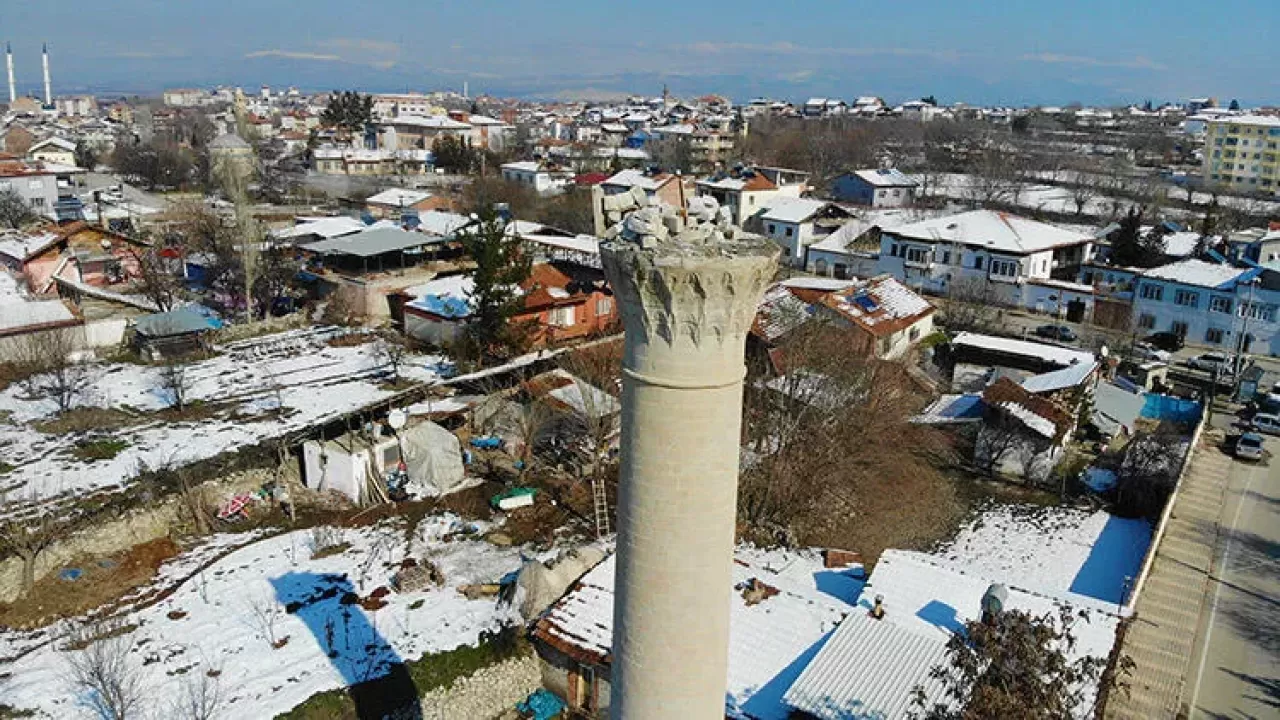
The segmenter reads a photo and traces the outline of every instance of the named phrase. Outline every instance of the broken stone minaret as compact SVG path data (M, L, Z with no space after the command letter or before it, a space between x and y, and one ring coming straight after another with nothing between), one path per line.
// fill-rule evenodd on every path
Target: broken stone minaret
M620 303L625 327L621 454L611 702L613 719L644 720L661 718L716 719L724 717L744 366L744 343L762 295L776 268L778 247L760 237L746 236L730 225L714 201L695 198L685 215L674 209L651 207L637 194L629 215L606 233L601 252L605 271Z

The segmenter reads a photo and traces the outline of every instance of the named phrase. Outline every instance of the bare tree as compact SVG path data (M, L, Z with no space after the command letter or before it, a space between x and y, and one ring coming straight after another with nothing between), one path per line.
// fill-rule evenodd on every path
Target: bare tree
M176 360L169 360L159 367L158 382L159 387L169 400L170 406L180 411L186 408L191 383L186 365Z
M24 377L19 384L30 398L37 399L53 399L61 413L69 410L90 385L92 380L89 366L76 360L75 354L79 349L75 336L76 329L56 329L25 335L17 344L14 355L18 368Z
M102 720L128 720L141 714L146 697L141 668L132 664L130 657L133 644L132 629L118 617L92 624L80 626L68 635L70 651L67 656L70 683L85 704Z
M1076 216L1081 216L1088 204L1100 194L1098 189L1084 173L1077 173L1074 181L1069 190L1072 201L1075 206L1075 212Z
M943 317L947 329L953 332L984 330L994 325L999 312L995 295L989 282L984 278L965 278L951 283L943 307Z
M183 285L178 275L173 272L168 261L162 256L157 248L151 247L142 250L131 251L139 269L139 281L142 294L154 303L162 313L173 309L181 299L183 294Z
M37 509L26 517L14 517L15 503L11 503L4 496L0 496L0 507L4 508L9 518L0 523L0 556L16 556L22 561L21 590L24 597L34 586L36 563L41 554L56 542L62 531L51 512L44 512ZM23 504L29 507L36 504L38 499L33 490Z
M409 353L408 345L402 337L392 331L388 331L380 334L374 345L373 352L377 361L391 372L392 382L398 383L401 379L401 370Z
M11 188L0 191L0 225L10 228L19 228L36 217L25 199Z
M280 608L276 602L269 596L250 597L245 604L247 616L252 628L264 638L273 649L278 649L283 646L287 638L278 640L276 636L276 627L281 615Z
M1032 450L1026 435L1026 429L1021 422L1001 409L992 408L988 413L977 433L974 450L974 458L976 465L988 475L995 476L1009 463L1024 465L1030 458Z
M183 507L190 517L198 535L206 535L211 532L216 510L203 486L193 481L190 471L185 467L176 467L173 471L179 482L180 495Z
M211 668L203 672L193 671L183 674L179 693L171 708L171 717L181 720L215 720L224 706L224 695L220 680L221 668Z

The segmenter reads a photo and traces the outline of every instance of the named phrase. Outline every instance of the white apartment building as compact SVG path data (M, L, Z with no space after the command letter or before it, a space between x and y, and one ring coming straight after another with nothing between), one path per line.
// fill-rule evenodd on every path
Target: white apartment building
M1280 272L1261 268L1242 268L1196 260L1187 260L1145 271L1135 278L1133 298L1133 321L1138 333L1172 332L1183 337L1186 343L1260 355L1280 356Z
M1092 254L1092 237L1002 212L987 210L976 211L883 228L877 272L892 274L910 287L934 294L945 294L958 283L981 283L991 301L1016 306L1028 305L1026 286L1034 281L1074 281L1082 264Z

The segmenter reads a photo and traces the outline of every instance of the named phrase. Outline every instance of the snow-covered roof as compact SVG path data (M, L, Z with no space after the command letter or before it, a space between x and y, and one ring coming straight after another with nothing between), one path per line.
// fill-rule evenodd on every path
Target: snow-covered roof
M1247 125L1265 127L1280 127L1280 117L1250 114L1235 116L1228 116L1212 119L1211 122L1216 122ZM1206 112L1205 109L1200 112Z
M29 148L28 153L33 153L38 151L47 146L53 146L65 151L74 151L76 148L76 143L63 137L54 136L45 139L34 144Z
M666 175L656 176L647 175L644 171L636 169L623 169L605 180L600 184L623 187L639 187L647 191L655 191L670 177Z
M312 219L272 232L274 238L284 240L311 236L315 236L326 239L362 231L369 226L357 219L346 216L336 216Z
M522 172L526 172L535 173L541 171L542 167L540 163L536 161L520 161L501 164L501 170L512 170Z
M600 255L600 240L594 236L586 235L577 235L571 238L548 234L536 233L521 234L523 240L554 248L592 255Z
M859 609L870 609L874 596L883 596L884 618L876 622L855 609L846 619L783 696L786 704L826 720L847 720L853 717L874 717L889 720L909 717L912 689L922 684L928 693L938 689L928 672L945 656L945 643L967 622L981 617L981 598L994 581L921 553L890 549L881 554L869 583L862 592ZM1071 660L1087 656L1107 659L1115 642L1119 619L1113 612L1114 605L1070 592L1049 594L1009 583L1005 610L1021 610L1036 616L1053 615L1064 604L1085 617L1072 628L1077 643L1067 654ZM1091 714L1096 687L1083 688L1082 718ZM894 630L873 628L869 624L893 626ZM1026 538L1039 538L1037 533L1023 533ZM942 698L931 694L929 699L942 702Z
M803 276L784 279L780 284L788 288L826 291L830 292L843 290L858 284L858 281L819 277Z
M1088 236L1003 212L988 210L975 210L969 212L886 228L885 232L899 238L935 242L953 243L982 248L992 251L1017 254L1026 254L1088 242Z
M996 405L1010 414L1036 433L1051 439L1057 434L1057 427L1054 422L1037 414L1023 405L1013 402L1001 402Z
M852 171L854 174L865 182L876 187L915 187L919 184L897 169L887 168L868 169Z
M1200 233L1191 231L1184 231L1167 234L1163 237L1165 247L1164 254L1171 257L1185 258L1192 255L1201 237Z
M403 188L390 188L367 198L365 203L396 207L411 206L432 197L431 193L426 191Z
M1078 386L1086 380L1094 371L1098 367L1096 362L1085 363L1080 362L1064 368L1026 378L1022 382L1022 387L1030 392L1037 393L1050 392Z
M1199 287L1229 290L1233 288L1241 276L1253 271L1222 264L1212 263L1196 259L1190 259L1151 269L1142 273L1143 278L1158 279Z
M801 223L807 220L831 204L827 201L805 198L786 198L778 200L768 207L762 216L763 220L790 223Z
M506 125L506 123L501 120L487 116L472 114L468 118L468 122L472 125L497 126Z
M732 579L735 587L755 579L780 591L750 606L738 591L732 595L728 676L726 690L726 716L738 718L747 717L763 720L783 720L787 715L780 692L808 658L808 652L843 619L851 604L831 593L817 590L815 575L826 575L819 555L810 551L780 553L741 548L735 554ZM611 555L587 573L536 623L534 635L543 641L567 647L601 665L611 653L616 555Z
M51 232L44 232L36 234L12 234L0 235L0 253L19 262L23 262L39 254L61 239L61 235Z
M756 318L752 329L754 333L771 343L803 324L812 316L813 308L807 303L801 300L786 286L777 284L767 290L758 307Z
M933 306L921 296L890 275L882 275L850 288L826 296L823 300L824 305L837 311L842 315L877 336L893 333L914 323L934 311Z
M1093 353L1035 342L968 332L962 332L951 341L952 347L967 347L1026 357L1039 359L1066 367L1076 363L1094 363Z
M459 230L473 221L467 216L445 211L433 210L418 214L419 223L417 227L418 231L434 235L445 237L451 236Z
M424 128L444 130L464 130L472 127L469 123L461 122L443 115L433 116L403 115L381 121L381 124L390 125L404 125Z
M34 329L41 326L74 322L78 319L62 300L27 300L16 293L16 285L7 273L0 271L0 284L15 285L13 294L0 289L0 336L27 328Z

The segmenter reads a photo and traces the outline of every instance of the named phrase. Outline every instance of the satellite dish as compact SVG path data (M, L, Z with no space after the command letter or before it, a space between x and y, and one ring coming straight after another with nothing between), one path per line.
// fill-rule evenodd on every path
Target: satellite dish
M388 415L387 423L392 429L397 431L401 429L407 424L408 416L404 410L400 409L393 409Z
M1108 347L1105 344L1100 347L1100 354L1104 359L1108 357L1110 352Z

